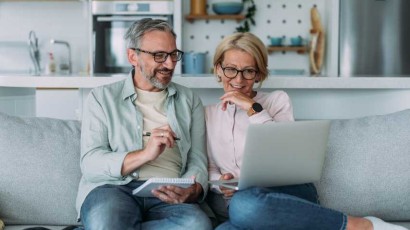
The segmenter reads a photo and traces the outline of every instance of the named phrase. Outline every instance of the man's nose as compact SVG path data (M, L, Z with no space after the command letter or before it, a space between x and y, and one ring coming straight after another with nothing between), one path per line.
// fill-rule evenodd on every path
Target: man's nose
M163 65L168 68L171 69L173 69L177 63L178 62L173 62L171 58L171 55L167 55L165 62L163 62Z

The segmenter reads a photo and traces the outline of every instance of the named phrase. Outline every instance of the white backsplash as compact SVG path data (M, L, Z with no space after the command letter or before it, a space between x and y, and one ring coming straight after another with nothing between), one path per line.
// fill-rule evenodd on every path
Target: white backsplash
M251 25L250 31L260 37L265 44L269 46L269 37L287 36L285 45L289 43L289 37L302 36L305 43L309 41L310 37L309 31L311 27L310 16L310 10L313 6L317 7L321 15L322 22L326 28L326 17L325 13L326 5L326 0L254 0L257 10L255 16L256 26ZM191 23L183 19L182 32L182 47L184 51L207 52L207 69L211 70L214 50L217 45L223 37L235 32L235 28L241 24L234 20L197 20ZM308 54L298 54L295 52L274 52L269 55L269 69L303 69L307 74L309 71L309 63ZM190 13L190 4L183 4L183 18ZM210 4L220 0L208 0L208 14L213 14ZM246 6L243 12L246 13Z

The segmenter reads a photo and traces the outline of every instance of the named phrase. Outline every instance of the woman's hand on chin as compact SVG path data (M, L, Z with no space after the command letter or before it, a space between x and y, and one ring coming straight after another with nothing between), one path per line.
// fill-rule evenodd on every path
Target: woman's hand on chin
M232 103L240 107L242 110L246 111L250 110L249 109L255 101L250 97L250 96L238 91L231 91L226 93L221 97L220 98L222 101L222 110L225 111L228 103Z

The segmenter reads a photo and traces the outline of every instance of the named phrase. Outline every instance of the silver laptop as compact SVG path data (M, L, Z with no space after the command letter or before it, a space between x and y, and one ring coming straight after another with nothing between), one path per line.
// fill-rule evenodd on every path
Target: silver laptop
M300 184L314 182L320 180L321 175L326 152L330 121L324 120L319 121L311 121L281 122L265 124L251 124L248 129L246 139L243 159L240 174L240 178L227 181L211 181L210 184L220 185L234 189L243 189L254 186L268 187Z

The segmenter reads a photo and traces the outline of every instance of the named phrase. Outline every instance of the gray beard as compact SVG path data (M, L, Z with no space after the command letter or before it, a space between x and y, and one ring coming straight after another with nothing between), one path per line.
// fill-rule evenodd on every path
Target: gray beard
M148 80L154 87L159 89L162 90L168 87L168 86L170 82L168 84L164 84L160 82L159 81L157 77L155 75L155 71L154 74L152 76L148 76L150 75L146 73L141 64L140 69L140 70L144 78Z

